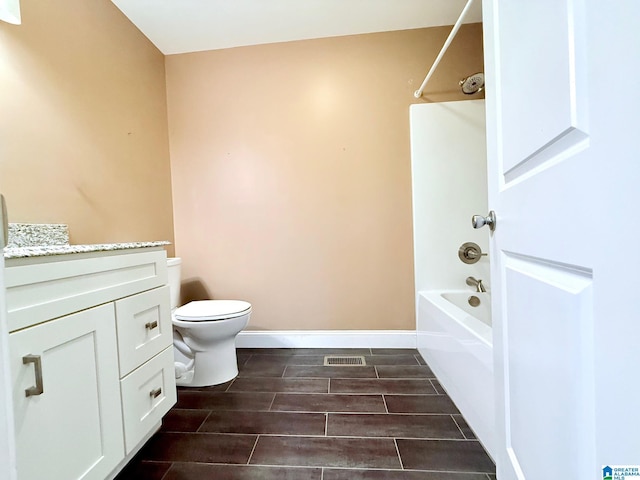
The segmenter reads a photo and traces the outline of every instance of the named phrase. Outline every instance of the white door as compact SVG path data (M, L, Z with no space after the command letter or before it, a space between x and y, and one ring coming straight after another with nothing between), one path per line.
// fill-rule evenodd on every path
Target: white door
M591 0L484 0L484 19L489 185L489 207L497 213L497 226L491 241L498 446L497 463L499 480L557 478L602 480L603 465L640 465L640 319L639 308L640 262L636 244L640 239L636 210L640 204L640 152L636 116L640 107L638 81L640 74L640 2L633 0L610 2Z

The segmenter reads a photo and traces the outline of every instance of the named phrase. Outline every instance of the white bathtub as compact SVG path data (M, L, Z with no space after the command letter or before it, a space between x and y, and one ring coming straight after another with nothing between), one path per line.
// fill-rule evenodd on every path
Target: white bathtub
M418 293L418 312L417 319L418 349L467 421L489 454L494 458L496 439L494 421L495 417L494 394L492 332L491 325L490 298L488 293L477 293L467 291L422 291ZM480 305L474 308L468 304L468 298L473 295L480 299Z

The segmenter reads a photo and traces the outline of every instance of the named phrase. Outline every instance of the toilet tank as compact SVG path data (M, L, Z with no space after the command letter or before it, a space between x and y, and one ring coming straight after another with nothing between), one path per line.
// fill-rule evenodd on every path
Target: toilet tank
M181 259L176 257L174 258L167 258L168 281L170 293L171 311L179 306L180 296L181 267Z

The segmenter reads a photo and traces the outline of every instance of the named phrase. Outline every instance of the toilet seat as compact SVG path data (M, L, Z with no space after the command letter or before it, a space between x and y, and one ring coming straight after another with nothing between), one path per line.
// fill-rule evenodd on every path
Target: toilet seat
M193 301L175 310L174 318L181 321L192 322L212 321L223 320L239 317L250 313L252 305L248 302L236 300L204 300L202 301Z

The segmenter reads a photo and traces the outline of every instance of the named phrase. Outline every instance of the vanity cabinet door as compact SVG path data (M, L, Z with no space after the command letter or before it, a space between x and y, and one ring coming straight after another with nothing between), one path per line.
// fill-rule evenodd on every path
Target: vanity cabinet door
M114 305L106 304L9 334L17 446L18 480L103 480L124 457L124 452L117 355ZM42 381L36 379L40 370Z

